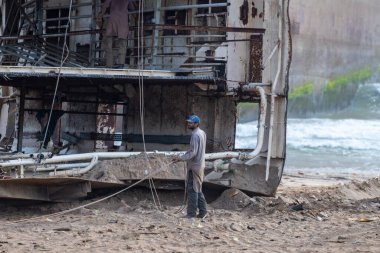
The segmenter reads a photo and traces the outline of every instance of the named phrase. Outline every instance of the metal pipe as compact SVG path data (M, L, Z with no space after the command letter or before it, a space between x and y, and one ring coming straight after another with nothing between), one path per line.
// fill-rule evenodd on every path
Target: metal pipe
M222 152L220 153L214 153L206 154L205 156L205 160L212 160L225 159L240 158L244 156L244 154L239 152Z
M215 3L213 4L201 4L189 5L173 6L161 7L160 9L161 11L176 10L182 10L198 8L202 8L217 7L227 7L231 4L227 3ZM145 13L149 12L153 12L156 10L152 8L149 9L144 9L143 12ZM140 12L138 11L130 11L129 14L137 14Z
M67 9L70 8L70 5L60 5L59 7L57 6L44 7L43 10L50 10L54 9L52 10L59 8L63 9ZM83 2L85 3L80 3L72 5L71 7L74 8L87 6L91 6L92 4L92 2Z
M248 83L248 84L243 86L242 89L245 92L252 92L258 90L258 87L263 86L269 86L272 84L270 83Z
M219 16L223 16L227 15L227 12L221 12L217 13L203 14L197 14L192 16L196 18L201 17L212 17Z
M40 20L46 22L52 21L55 21L68 20L69 17L65 16L67 17L54 18L50 18ZM77 19L87 18L86 19L92 18L92 15L84 15L80 16L72 16L71 15L70 20ZM61 28L65 27L63 26L63 25L59 27Z
M93 159L94 156L97 156L99 161L100 160L126 158L143 154L142 152L101 152L97 153L92 153L76 154L70 155L56 156L42 160L43 164L53 164L69 162L83 161ZM206 154L205 157L206 160L226 159L237 158L242 158L246 157L246 153L234 152L222 152L220 153L214 153ZM27 166L36 165L36 161L30 158L28 159L20 160L12 160L0 163L0 168L5 168L9 167L22 166L20 165ZM170 156L175 156L182 155L186 152L147 152L148 155L152 154L156 154Z
M71 169L85 167L89 165L89 163L76 163L74 164L60 164L47 167L37 167L36 170L38 172L45 172L49 171L64 170Z
M230 5L229 3L214 3L212 4L197 4L191 5L173 6L161 7L161 10L167 11L170 10L182 10L198 8L202 8L217 7L226 7Z
M262 64L262 69L265 69L266 66L270 61L273 56L280 46L280 41L279 41L272 51L271 53L266 60L265 59L263 66Z
M79 176L84 174L91 170L97 163L98 161L98 155L95 154L92 159L90 163L87 167L78 169L77 170L73 169L69 170L49 172L49 176Z
M259 90L261 100L260 103L260 119L258 133L258 141L255 150L248 155L250 160L249 160L244 164L249 165L253 165L254 163L254 158L258 156L260 153L262 149L264 141L265 128L265 124L267 108L267 100L265 91L262 87L258 86L257 87L258 92Z
M142 154L142 152L101 152L97 153L92 153L76 154L70 155L56 156L42 160L43 164L52 164L70 162L89 160L92 159L96 155L100 161L100 159L109 159L126 158ZM0 163L0 168L12 167L16 166L27 165L36 165L36 161L33 159L27 159L23 160L12 160ZM179 155L185 152L149 152L146 154L154 154L175 155Z
M20 167L20 178L24 178L24 167L22 164Z
M19 159L26 159L30 158L37 157L37 155L41 154L45 157L46 157L51 153L45 152L41 153L29 154L18 153L16 154L12 154L0 155L0 161L3 160Z
M24 126L24 120L25 104L25 100L26 88L23 86L21 89L20 99L19 106L18 122L17 139L17 151L20 152L22 151L23 136Z

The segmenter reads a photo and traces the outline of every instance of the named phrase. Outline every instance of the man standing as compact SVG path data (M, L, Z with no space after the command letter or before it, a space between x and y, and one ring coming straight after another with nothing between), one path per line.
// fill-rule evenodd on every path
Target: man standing
M118 50L117 65L124 65L125 61L128 39L127 41L129 30L129 16L128 14L129 8L134 9L133 0L105 0L102 6L102 8L98 16L97 24L101 27L103 23L103 17L107 9L110 8L110 13L104 38L105 49L106 65L108 67L113 67L113 39L117 37L118 43Z
M205 160L206 139L206 135L204 131L199 128L200 119L197 115L192 115L187 118L187 125L188 129L192 130L192 133L189 150L183 155L181 157L175 158L175 161L187 161L187 191L188 197L187 218L193 218L197 217L200 218L205 218L207 214L207 203L204 196L202 192L202 185L204 176ZM199 215L196 214L198 208L199 210Z

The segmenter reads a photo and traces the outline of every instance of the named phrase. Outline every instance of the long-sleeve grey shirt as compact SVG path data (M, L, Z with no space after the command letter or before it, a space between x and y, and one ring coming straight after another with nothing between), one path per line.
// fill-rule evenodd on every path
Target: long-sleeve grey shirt
M193 185L195 192L201 192L204 175L205 161L206 140L206 136L205 132L198 127L193 130L190 142L190 148L185 154L181 156L181 159L187 162L187 169L192 171L194 176Z

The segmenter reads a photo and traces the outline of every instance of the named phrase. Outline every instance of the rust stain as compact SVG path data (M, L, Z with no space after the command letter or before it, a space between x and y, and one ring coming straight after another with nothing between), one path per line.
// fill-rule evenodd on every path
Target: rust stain
M244 2L240 7L240 20L244 23L242 24L247 25L248 23L248 16L249 10L248 1L246 0L244 0Z
M252 2L252 18L256 18L256 17L258 14L258 10L255 6L255 4L256 3Z

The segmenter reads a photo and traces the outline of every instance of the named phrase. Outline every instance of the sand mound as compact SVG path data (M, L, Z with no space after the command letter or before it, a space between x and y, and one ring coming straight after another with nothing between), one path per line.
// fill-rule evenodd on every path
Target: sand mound
M380 197L380 178L374 178L367 181L362 182L354 181L350 183L346 184L342 187L339 188L338 192L340 196L345 198L348 200L360 200L367 199L376 198Z
M144 154L121 159L115 159L103 161L97 164L93 169L82 177L86 179L104 182L115 183L121 183L126 180L137 180L143 178L151 172L161 171L153 176L158 179L176 179L183 180L185 177L185 173L182 164L173 164L170 157L163 155L154 154L145 156Z
M227 190L223 192L219 198L210 204L213 208L219 209L232 210L240 210L246 207L252 203L250 197L238 189L233 188Z

